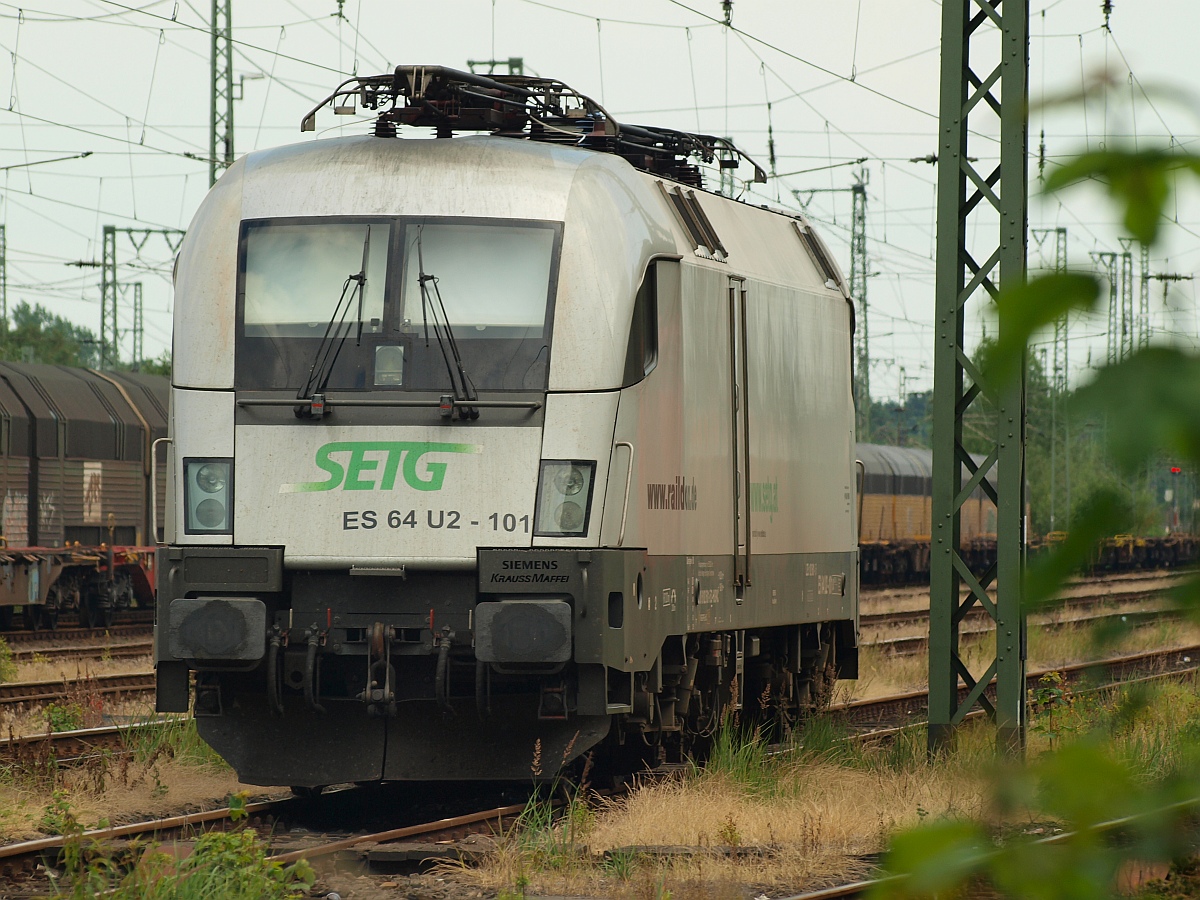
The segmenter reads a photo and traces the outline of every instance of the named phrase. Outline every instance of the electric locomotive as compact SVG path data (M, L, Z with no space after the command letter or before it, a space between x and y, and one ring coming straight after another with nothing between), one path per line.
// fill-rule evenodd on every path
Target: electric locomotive
M858 572L851 354L853 314L844 278L807 220L702 190L702 164L764 180L763 171L725 139L620 123L595 102L553 79L475 75L438 67L399 66L393 74L351 79L303 120L310 131L322 106L375 112L374 134L326 139L252 153L236 162L210 191L190 226L177 263L166 548L159 551L156 642L157 708L184 712L191 702L201 735L250 783L313 787L344 782L548 777L585 753L676 758L712 732L729 709L792 721L826 701L834 678L856 677ZM433 129L432 139L407 139L414 129Z

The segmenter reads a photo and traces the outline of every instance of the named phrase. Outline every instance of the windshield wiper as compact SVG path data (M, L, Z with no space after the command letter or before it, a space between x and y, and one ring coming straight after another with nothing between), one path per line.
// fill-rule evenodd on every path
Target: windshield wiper
M307 404L295 406L294 411L297 417L308 418L321 418L326 412L324 398L327 385L338 357L350 330L345 321L357 293L357 332L356 345L361 345L364 298L370 247L370 227L368 225L364 241L361 268L359 272L349 275L343 285L341 294L315 353L308 376L303 386L298 390L297 399Z
M432 312L434 332L450 379L453 398L444 398L441 407L443 416L454 416L464 419L477 419L480 411L471 403L478 400L475 386L466 372L440 292L437 277L426 272L423 265L422 226L417 226L418 279L421 295L423 324L427 348L429 344L429 313ZM428 286L432 284L432 294Z

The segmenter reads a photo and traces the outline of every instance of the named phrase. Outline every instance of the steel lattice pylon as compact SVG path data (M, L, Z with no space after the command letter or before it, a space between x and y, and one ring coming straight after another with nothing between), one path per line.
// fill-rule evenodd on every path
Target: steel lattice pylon
M1134 311L1134 284L1132 246L1132 239L1118 238L1123 250L1120 256L1120 326L1119 361L1123 361L1133 355L1136 345Z
M987 386L963 341L968 309L1024 282L1026 269L1027 195L1028 0L944 0L942 7L942 46L937 236L932 527L929 663L929 749L939 748L972 708L982 704L995 718L1001 747L1023 747L1025 716L1025 628L1021 597L1024 562L1024 365L1012 383L999 388ZM984 571L974 571L960 542L963 511L978 489L996 503L996 561ZM995 621L996 655L985 672L971 674L959 653L959 626L965 615L978 605ZM977 463L963 446L963 418L986 395L993 405L994 419L983 460ZM999 163L989 171L968 158L995 159L997 150L990 136L999 133ZM983 692L993 676L997 679L994 705ZM968 141L987 141L987 149L968 154ZM1010 325L1002 315L999 324L1002 340ZM959 696L959 678L968 688L964 699Z
M1118 296L1119 288L1117 269L1118 256L1115 252L1105 251L1094 251L1090 254L1094 263L1102 269L1109 286L1107 343L1106 350L1106 365L1114 365L1120 360L1120 308Z
M1151 333L1150 308L1150 279L1149 248L1145 244L1140 245L1139 262L1140 266L1138 310L1137 317L1137 350L1149 348Z
M1054 339L1050 367L1048 372L1051 394L1051 455L1050 478L1050 531L1059 530L1058 499L1059 490L1058 475L1060 465L1064 469L1065 501L1065 527L1069 531L1071 518L1070 429L1070 418L1064 415L1061 424L1066 436L1060 436L1059 404L1069 391L1069 314L1065 313L1054 321ZM1061 275L1068 271L1067 256L1067 229L1061 226L1049 229L1032 229L1031 233L1041 246L1046 236L1054 234L1054 247L1053 272Z
M209 178L211 186L225 169L234 162L234 90L232 60L231 0L213 0L211 23L211 96L210 121Z
M857 434L861 435L860 440L871 441L870 351L867 288L869 269L866 234L868 170L864 167L851 188L853 204L851 239L851 260L849 284L851 296L859 305L854 337L855 351L855 394L858 415Z
M6 228L5 224L0 224L0 330L7 331L7 282L6 259Z
M123 290L131 286L118 281L117 233L128 235L135 251L138 255L152 235L161 235L172 253L178 252L184 230L166 228L158 229L120 228L107 224L103 229L103 253L101 265L101 322L100 331L101 351L100 368L111 368L121 363L121 341L127 331L120 328L118 318L118 306ZM132 333L132 362L136 365L143 361L144 330L142 296L142 282L132 284L133 298ZM95 262L83 264L94 266Z
M120 333L117 314L119 292L116 271L116 226L105 225L103 229L101 276L101 315L100 334L101 348L100 368L109 368L119 362Z

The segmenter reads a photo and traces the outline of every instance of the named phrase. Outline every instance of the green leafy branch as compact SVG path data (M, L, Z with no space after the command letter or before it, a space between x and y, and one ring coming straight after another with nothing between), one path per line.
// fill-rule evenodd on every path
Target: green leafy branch
M994 782L994 821L941 821L894 835L884 865L891 876L876 887L875 898L944 895L984 881L1005 895L1061 900L1112 895L1117 871L1125 858L1170 861L1193 849L1194 824L1200 799L1200 765L1190 761L1156 782L1113 758L1100 733L1088 733L1028 765L1005 770ZM1153 346L1103 370L1074 397L1081 410L1106 419L1105 440L1112 461L1123 471L1133 473L1162 453L1200 468L1200 358L1173 348ZM1088 181L1099 183L1118 206L1128 234L1148 246L1157 240L1178 174L1200 175L1200 157L1163 149L1098 151L1083 154L1048 176L1047 192ZM1095 310L1103 295L1096 277L1080 272L1061 272L1037 278L998 297L999 336L984 365L984 380L991 391L1011 383L1024 369L1027 346L1033 337L1066 314ZM1068 535L1029 569L1025 601L1032 606L1053 596L1069 576L1088 563L1099 538L1122 531L1132 516L1128 501L1111 489L1094 492ZM1052 840L1038 839L1015 824L1023 818L1053 822L1066 831ZM1200 586L1194 581L1176 593L1176 599L1200 619Z

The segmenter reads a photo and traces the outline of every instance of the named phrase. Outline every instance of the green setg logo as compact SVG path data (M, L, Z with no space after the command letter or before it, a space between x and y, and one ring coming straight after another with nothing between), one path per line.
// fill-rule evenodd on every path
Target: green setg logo
M481 445L412 441L368 441L363 442L334 442L326 444L317 450L314 461L317 467L328 473L328 478L322 481L281 484L279 493L317 492L334 490L340 487L344 490L393 490L399 473L410 488L421 491L438 491L443 487L447 462L421 460L428 453L482 453ZM383 454L383 458L367 458L366 453Z

